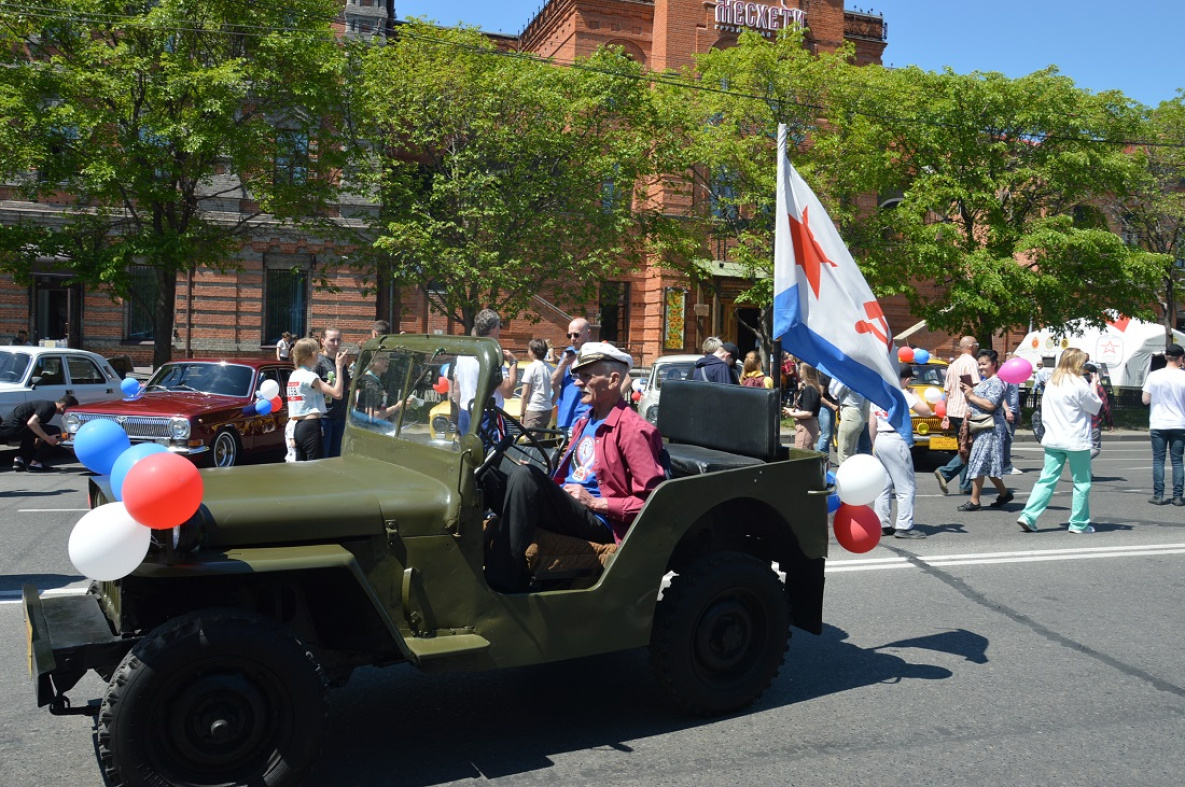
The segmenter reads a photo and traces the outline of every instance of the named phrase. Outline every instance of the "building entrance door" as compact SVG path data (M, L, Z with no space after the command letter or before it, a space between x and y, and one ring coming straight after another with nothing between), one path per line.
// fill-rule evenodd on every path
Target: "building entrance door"
M71 347L80 347L82 289L80 285L66 284L64 278L43 275L35 277L32 294L32 322L34 333L33 340L38 341L46 339L63 340Z

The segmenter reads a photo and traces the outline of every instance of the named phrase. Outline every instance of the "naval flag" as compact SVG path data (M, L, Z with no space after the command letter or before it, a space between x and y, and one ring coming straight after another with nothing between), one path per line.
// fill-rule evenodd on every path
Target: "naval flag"
M890 421L898 431L910 430L908 408L899 386L899 378L890 357L892 342L887 321L868 285L819 200L790 163L787 154L787 126L779 124L775 250L773 335L781 340L784 349L842 383L888 411Z

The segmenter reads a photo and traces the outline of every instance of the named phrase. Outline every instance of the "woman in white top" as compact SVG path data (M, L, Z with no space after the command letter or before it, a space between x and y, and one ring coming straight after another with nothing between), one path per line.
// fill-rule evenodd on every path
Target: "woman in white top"
M1069 463L1073 485L1072 505L1068 531L1079 534L1096 532L1090 523L1089 496L1091 485L1091 417L1099 412L1103 404L1083 375L1087 354L1076 348L1067 348L1062 354L1056 369L1045 388L1041 402L1041 415L1045 430L1041 441L1045 452L1044 467L1026 506L1017 521L1021 528L1029 532L1036 532L1035 522L1049 504L1065 465Z
M547 351L546 341L535 337L528 343L528 353L531 363L524 372L521 399L523 403L522 418L523 426L528 429L545 429L549 424L553 408L551 380L551 370L544 361Z
M347 353L338 353L335 359L336 369L335 382L332 386L320 379L314 369L319 351L318 341L310 338L298 340L292 349L292 356L295 369L287 382L287 402L289 419L297 422L293 432L296 462L322 458L323 444L319 419L326 411L326 396L341 399L344 376L342 372L347 357Z

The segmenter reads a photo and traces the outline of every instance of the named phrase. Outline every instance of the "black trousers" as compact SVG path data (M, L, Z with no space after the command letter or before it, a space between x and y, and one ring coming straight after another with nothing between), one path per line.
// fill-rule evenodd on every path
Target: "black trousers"
M537 467L505 461L497 472L503 475L505 481L501 496L501 505L501 522L492 542L486 561L486 579L492 588L502 591L515 591L523 589L526 583L525 551L533 540L536 527L598 543L613 543L613 531Z
M298 421L294 431L294 437L297 461L306 461L322 458L323 454L323 442L320 419L316 418L305 418Z
M25 424L21 424L16 430L0 430L0 442L19 442L17 457L27 464L35 459L43 459L48 449L48 444L37 445L39 436L35 433ZM49 435L60 435L61 431L58 427L48 424L42 424L41 428Z

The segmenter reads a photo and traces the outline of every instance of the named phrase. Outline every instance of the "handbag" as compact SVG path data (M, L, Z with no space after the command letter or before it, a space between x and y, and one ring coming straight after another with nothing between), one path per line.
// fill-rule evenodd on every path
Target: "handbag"
M984 414L982 415L968 416L965 420L970 435L974 435L984 431L994 429L995 423L994 414Z

